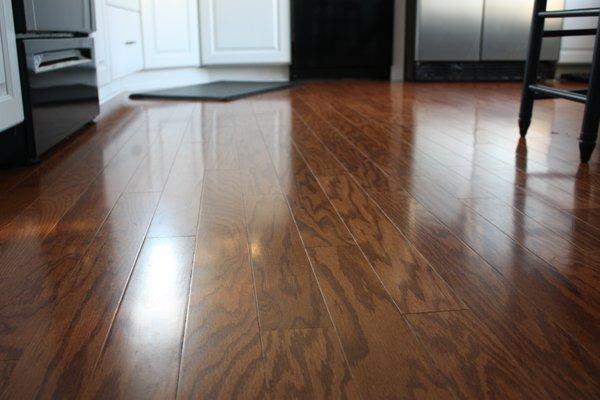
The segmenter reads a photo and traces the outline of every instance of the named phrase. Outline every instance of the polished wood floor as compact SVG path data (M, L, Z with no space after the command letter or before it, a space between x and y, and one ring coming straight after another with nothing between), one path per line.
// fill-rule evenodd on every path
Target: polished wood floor
M104 111L98 123L59 147L36 167L0 171L0 398L205 399L600 399L600 150L588 166L579 166L577 141L582 105L552 100L537 102L528 141L518 141L517 115L520 84L391 84L380 82L342 81L306 83L295 88L228 103L154 102L118 101Z

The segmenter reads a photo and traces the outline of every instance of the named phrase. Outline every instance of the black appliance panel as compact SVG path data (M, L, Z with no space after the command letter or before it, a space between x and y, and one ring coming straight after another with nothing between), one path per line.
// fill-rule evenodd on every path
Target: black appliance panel
M52 147L94 119L99 113L98 89L94 56L93 39L88 37L80 38L42 39L25 39L19 41L20 65L26 117L25 127L30 157L34 158Z
M331 70L348 71L352 69L363 70L382 68L389 74L389 69L392 63L392 51L394 0L292 0L292 72L306 70Z
M74 33L87 34L95 31L94 8L93 0L13 0L13 5L15 22L15 26L17 33Z

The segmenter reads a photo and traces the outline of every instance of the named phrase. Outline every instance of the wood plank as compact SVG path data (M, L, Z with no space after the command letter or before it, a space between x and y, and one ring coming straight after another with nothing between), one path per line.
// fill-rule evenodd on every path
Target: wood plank
M366 262L358 248L354 247L327 247L313 248L308 250L321 287L351 369L363 398L454 398L453 389L448 381L432 364L429 358L419 344L371 268Z
M10 398L23 398L42 397L69 398L76 397L83 388L84 381L91 373L111 325L151 218L158 201L157 194L146 193L126 195L122 197L83 259L60 284L70 289L62 293L60 299L54 301L28 321L28 331L34 333L13 371L3 396Z
M147 399L152 398L158 399L175 398L188 296L195 238L157 238L146 240L137 261L125 293L92 378L86 385L84 397L95 398Z
M254 274L261 330L327 327L330 322L297 229L286 203L280 194L270 196L245 196L251 260Z
M253 114L236 116L237 134L236 144L240 163L240 171L242 175L242 182L244 193L255 195L259 195L280 194L281 192L272 161L262 137L261 131Z
M205 165L202 155L202 143L192 142L181 145L177 154L168 178L158 207L147 236L154 237L195 236L197 229L202 189L202 185Z
M472 399L538 399L544 396L545 391L537 382L527 378L527 374L490 330L486 327L468 310L454 312L412 314L406 316L410 326L434 360L436 365L455 382L459 398Z
M102 180L103 176L98 169L103 162L101 153L94 155L94 160L88 160L89 166L65 175L60 178L64 183L57 184L59 188L51 194L40 197L10 224L0 231L0 271L3 277L20 275L19 269L24 261L39 250L39 244L52 230L61 219L83 195L95 180ZM132 165L136 167L145 154L155 136L143 130L141 130L128 140L115 158L111 159L108 165L117 170L124 165ZM119 185L112 186L108 184L104 186L107 191L117 190L119 195L122 190ZM132 175L126 175L127 180Z
M193 271L178 390L178 398L252 398L261 399L265 397L266 387L256 305L249 254L239 171L207 171L206 176L202 210L198 231L196 254Z
M354 383L340 347L339 341L332 328L313 328L309 329L276 330L262 333L265 357L265 365L270 398L285 399L359 399L360 395Z
M600 283L600 261L543 226L531 218L512 207L494 199L469 199L465 203L515 241L535 254L561 273L567 275L574 284L578 282L594 285L595 281ZM578 268L576 274L572 265L583 265L588 264L588 268ZM595 285L598 290L600 286Z
M160 192L163 190L186 128L188 124L187 122L174 122L163 125L161 129L157 134L158 138L152 145L148 153L140 165L137 172L132 178L126 190L127 193L144 192Z
M316 179L297 150L294 146L280 151L280 159L287 158L287 163L281 166L278 175L282 190L287 200L297 225L305 247L328 246L334 246L354 244L352 237L323 191ZM288 154L282 156L284 152Z
M596 375L596 360L566 332L553 322L552 318L564 316L551 312L547 313L531 304L532 296L540 290L528 288L527 294L522 294L511 285L511 280L527 278L521 270L528 265L516 264L521 269L513 272L506 280L483 259L454 235L449 229L435 217L439 216L443 219L442 210L447 210L448 196L432 197L435 193L430 190L432 186L418 186L424 188L418 202L426 202L428 208L437 212L435 216L422 205L418 204L412 207L398 206L399 213L393 214L386 208L396 225L427 258L469 308L501 341L525 370L530 378L545 387L549 397L580 398L593 398L599 387L592 376ZM464 215L452 213L454 221L461 222L463 227L470 226ZM397 202L405 198L398 197Z
M587 284L576 277L553 268L503 234L499 229L468 208L444 198L443 200L430 190L426 196L429 205L437 203L436 208L440 209L441 200L446 210L453 209L458 218L451 220L438 211L439 217L454 233L460 239L474 250L496 270L508 280L513 283L522 294L529 297L530 301L542 309L551 310L551 318L592 352L599 349L596 338L600 332L598 326L600 315L598 311L600 298L597 291L591 289ZM418 209L418 205L407 206L401 199L394 199L388 194L383 194L376 199L392 219L400 224L403 216L407 216L403 209ZM589 275L589 279L597 281L598 277L585 271L585 265L576 269L581 276ZM458 231L456 219L461 221L462 230ZM501 212L500 206L497 212Z
M321 177L320 180L327 194L347 225L367 259L402 312L407 313L463 309L465 307L425 259L394 226L369 200L359 187L346 175L334 177Z
M493 193L495 197L514 207L570 242L574 245L586 251L594 251L600 247L600 224L595 224L593 220L588 220L584 215L592 215L595 209L580 209L573 213L559 209L541 200L524 189L514 186L482 168L466 167L467 168L453 169L463 176L477 183Z
M117 202L144 154L132 158L126 151L116 158L92 184L89 189L58 223L45 239L38 244L35 251L24 253L10 276L4 275L0 283L0 316L5 327L0 333L0 356L12 358L28 345L30 336L36 332L28 332L30 319L36 319L39 313L44 314L46 308L51 306L70 290L72 282L66 279L85 254L109 214Z

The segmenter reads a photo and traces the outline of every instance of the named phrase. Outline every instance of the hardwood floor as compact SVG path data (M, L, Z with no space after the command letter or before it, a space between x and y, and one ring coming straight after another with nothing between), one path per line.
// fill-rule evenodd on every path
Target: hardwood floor
M518 140L517 115L521 85L510 83L415 84L362 81L307 82L293 88L227 103L115 101L97 122L49 153L40 165L0 171L0 398L318 399L600 399L600 149L587 166L578 164L577 137L583 106L556 100L538 101L527 141Z

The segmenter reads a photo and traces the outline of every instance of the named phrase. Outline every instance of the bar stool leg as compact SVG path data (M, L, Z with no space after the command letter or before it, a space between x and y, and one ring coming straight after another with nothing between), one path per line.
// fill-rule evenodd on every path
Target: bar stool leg
M582 163L587 163L591 157L593 151L595 147L600 123L600 19L599 19L590 74L590 78L587 95L587 99L579 141L580 153L580 159Z
M533 14L530 32L529 43L525 69L524 82L519 117L519 123L520 135L524 138L531 122L534 98L533 92L529 89L529 85L535 84L537 79L538 67L542 45L544 25L544 18L538 16L539 12L546 11L547 0L536 0L534 4Z

